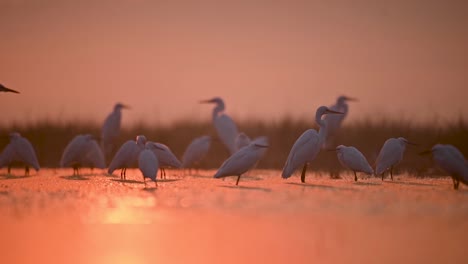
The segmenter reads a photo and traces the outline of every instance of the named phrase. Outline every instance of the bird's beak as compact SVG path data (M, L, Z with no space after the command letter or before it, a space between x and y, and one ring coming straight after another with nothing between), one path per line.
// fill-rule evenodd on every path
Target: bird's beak
M17 91L6 87L3 87L5 91L15 93L19 93L17 94L21 93Z
M418 154L422 156L425 155L431 154L432 152L432 150L428 149L430 150L425 150L419 153Z
M254 146L262 148L268 148L269 146L268 145L264 145L256 143L255 142Z
M125 109L130 109L132 108L128 105L122 105L122 108Z
M202 104L211 103L214 101L210 100L202 100L200 101L198 102L200 103L204 103Z
M344 113L332 110L329 109L325 111L327 112L325 113L330 114L344 114Z
M355 102L360 101L356 98L350 97L346 97L346 100L349 101L357 101Z

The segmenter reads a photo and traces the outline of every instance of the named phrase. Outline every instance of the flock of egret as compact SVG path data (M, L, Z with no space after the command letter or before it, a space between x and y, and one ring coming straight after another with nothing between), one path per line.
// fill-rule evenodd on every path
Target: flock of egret
M296 140L290 151L281 174L283 178L290 178L297 169L302 168L301 181L305 183L305 177L308 165L313 162L321 149L326 149L336 151L338 159L342 166L352 171L357 182L357 172L361 172L371 175L380 175L384 180L384 173L388 171L393 181L393 169L402 159L407 145L415 144L402 137L388 139L381 149L376 161L375 172L364 156L356 147L340 145L334 147L334 137L348 111L347 101L355 101L355 99L344 96L339 96L335 105L329 107L321 106L316 109L315 121L319 127L318 132L314 129L308 129ZM121 169L120 176L125 181L127 168L139 167L146 187L146 178L152 179L157 187L156 177L159 169L161 178L165 177L165 168L189 168L202 160L209 150L212 140L210 136L201 136L192 140L186 149L180 162L172 152L165 144L150 141L143 135L138 135L135 140L128 140L117 151L110 162L107 172L111 175L116 169ZM237 176L236 186L238 185L241 175L254 167L264 155L269 145L267 137L259 137L252 140L244 133L238 131L236 124L225 112L225 102L218 96L209 100L199 101L205 103L215 104L212 114L212 121L217 134L217 138L223 143L230 155L215 173L214 178L221 178L229 176ZM97 139L90 134L78 135L65 147L60 162L60 167L72 167L75 175L79 175L79 167L106 168L106 157L110 157L115 150L115 143L119 135L122 115L121 110L130 107L117 102L113 111L104 121L99 145ZM450 175L453 180L454 188L458 189L460 181L468 186L468 164L462 153L455 146L437 144L424 153L432 153L433 159L438 167ZM29 175L29 166L33 167L37 172L40 167L33 147L29 141L18 133L10 133L10 142L0 155L0 168L8 165L8 174L13 163L20 162L26 165L25 173ZM7 88L0 84L0 91L18 93L17 91Z

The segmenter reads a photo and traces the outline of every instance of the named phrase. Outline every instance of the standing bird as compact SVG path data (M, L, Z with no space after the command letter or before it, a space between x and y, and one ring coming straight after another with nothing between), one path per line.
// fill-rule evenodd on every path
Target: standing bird
M36 154L32 145L27 139L23 137L18 133L15 132L10 134L10 142L3 151L0 156L0 168L8 164L8 175L11 171L11 163L15 162L25 163L25 176L29 176L29 166L32 166L38 172L40 168L37 158Z
M230 176L237 176L236 186L238 185L241 175L248 171L249 169L253 168L263 155L263 150L269 146L267 145L262 145L254 142L236 152L225 161L218 170L214 176L214 178L218 178Z
M166 175L165 168L179 168L183 165L181 163L173 153L168 146L165 145L160 143L150 141L145 144L148 145L153 145L151 149L158 159L160 171L161 176L160 174L161 179L166 178Z
M154 148L158 148L158 146L150 143L152 142L147 142L144 149L139 153L138 160L138 166L143 176L145 187L146 189L146 178L149 178L155 182L155 186L157 187L156 177L159 166L159 163L157 158L153 150Z
M454 186L454 189L458 189L460 181L461 182L468 186L468 162L460 151L452 145L435 144L431 150L433 159L437 166L443 171L449 174L452 178Z
M336 104L329 107L329 109L343 113L342 115L327 115L324 119L327 124L327 131L325 140L323 146L325 148L334 148L333 144L333 140L340 128L343 121L347 115L349 107L347 103L349 101L357 101L357 99L345 96L339 96L337 99Z
M194 139L187 147L182 157L182 167L185 168L192 166L192 164L198 164L206 155L207 154L211 144L211 137L206 135Z
M326 127L326 122L322 120L322 116L326 114L343 114L340 112L332 110L325 106L321 106L316 110L316 114L315 121L320 126L319 132L313 129L309 129L304 132L296 141L293 146L289 154L286 162L282 172L282 178L289 178L293 173L296 170L303 165L303 169L301 175L301 182L305 183L305 175L307 168L308 163L314 160L319 152L324 140L325 140L327 130Z
M236 150L238 151L239 150L243 147L244 147L250 144L251 143L251 139L244 133L242 132L238 134L235 141Z
M126 169L130 167L136 167L138 163L138 158L140 153L145 147L146 141L146 137L142 135L136 136L136 140L130 140L124 143L119 149L113 158L109 166L108 170L108 174L112 174L114 170L118 169L122 169L121 172L121 179L126 179Z
M356 172L363 172L367 174L372 175L374 172L372 168L364 156L356 147L340 145L336 147L337 157L339 161L344 167L349 169L353 171L355 177L355 181L357 181L357 177Z
M402 137L398 138L391 138L385 141L376 160L376 175L382 175L382 182L384 178L384 173L388 170L390 170L391 179L393 180L393 168L403 159L403 155L408 144L413 145L417 144L410 142L406 139Z
M224 113L225 107L224 101L220 97L216 97L209 100L200 101L203 103L215 103L216 107L213 109L212 116L213 124L217 132L219 138L229 151L231 155L236 152L236 148L235 141L238 134L238 130L236 125L232 119L228 115Z
M115 141L117 140L120 133L121 121L121 115L122 117L121 110L124 109L129 109L129 107L121 103L115 104L113 112L108 115L103 124L101 133L101 137L102 141L101 144L104 154L107 159L111 156L115 146Z
M72 166L74 175L79 175L79 168L82 167L88 166L92 168L98 168L102 169L106 168L104 156L101 149L96 141L93 136L89 134L79 135L72 139L66 147L61 157L60 166L63 167Z
M1 84L0 85L0 92L6 92L19 93L18 91L11 89L8 88Z

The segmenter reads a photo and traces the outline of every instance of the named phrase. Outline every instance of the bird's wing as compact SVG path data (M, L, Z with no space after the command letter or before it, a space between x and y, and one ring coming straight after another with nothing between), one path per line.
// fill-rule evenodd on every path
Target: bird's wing
M36 170L40 169L39 163L34 149L31 143L25 138L22 137L16 140L15 141L15 151L17 154L18 159L19 157L19 161L23 162L31 166Z
M104 169L106 166L105 162L105 158L101 148L100 148L98 143L93 139L91 139L86 142L86 144L83 163L89 166L101 169Z
M342 162L345 163L348 168L354 171L364 172L368 174L372 174L373 170L362 153L358 150L356 148L352 147L353 148L348 148L344 149L343 154L341 157L342 158Z
M154 144L158 146L159 148L153 148L151 149L158 159L160 168L161 167L170 167L179 168L181 167L181 163L173 153L170 149L170 148L165 145L160 143L152 142Z
M232 155L236 150L235 140L238 134L237 126L234 122L228 115L222 114L213 120L215 128L219 137L223 143L229 150Z
M113 158L109 166L108 171L110 174L115 170L119 168L128 167L129 167L133 166L138 159L138 158L139 157L134 155L139 152L139 148L134 140L130 140L126 142L119 148L119 149Z
M282 178L289 178L296 169L306 163L311 161L315 158L318 153L320 148L319 143L319 137L317 132L313 129L309 129L302 134L296 141L293 146L289 154L282 173Z
M189 166L193 163L195 162L199 162L207 153L211 144L211 140L207 140L204 138L197 138L191 142L185 151L182 158L182 166L185 167Z
M16 160L17 160L15 149L13 144L9 143L4 149L2 153L0 155L0 168L1 168L6 165L7 165Z
M391 140L385 142L377 158L376 163L376 174L380 175L381 174L386 170L392 166L396 165L397 163L401 161L402 155L402 149L398 142L395 140Z
M64 167L69 166L74 162L78 162L78 158L85 153L82 152L84 141L84 136L80 135L79 135L75 137L74 137L68 144L64 150L60 161L60 167Z
M156 176L158 169L159 166L157 157L155 156L153 152L147 149L143 149L140 153L138 157L138 166L144 177L145 178L150 178L154 180L156 179Z
M218 170L214 177L216 178L228 176L239 175L244 173L255 165L259 158L255 150L249 146L242 149L235 153L224 162Z
M102 129L101 137L104 142L109 141L111 141L118 137L120 130L121 116L120 112L112 112L105 120Z

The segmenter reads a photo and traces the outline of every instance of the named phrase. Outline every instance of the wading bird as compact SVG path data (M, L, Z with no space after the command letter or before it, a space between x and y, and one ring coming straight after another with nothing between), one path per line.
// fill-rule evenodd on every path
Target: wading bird
M118 169L122 169L121 172L121 179L126 179L126 169L130 167L136 167L138 162L138 158L140 153L145 147L146 137L142 135L136 136L136 140L130 140L124 143L117 152L111 162L108 169L108 174L112 174L114 170Z
M184 168L188 168L194 164L198 164L206 155L207 154L211 144L211 137L206 135L194 139L187 147L182 157L182 167Z
M161 143L153 142L150 141L145 144L148 145L155 145L150 148L156 156L159 162L160 176L161 179L166 178L166 175L165 168L179 168L183 165L181 163L173 153L168 146L165 145Z
M139 153L138 158L138 166L143 176L144 183L146 189L146 178L149 178L155 182L155 185L157 188L157 184L156 177L159 165L158 159L154 153L153 148L157 148L157 146L153 144L150 143L152 142L147 142L144 149Z
M264 153L264 149L268 147L268 145L262 145L254 142L236 152L232 155L223 163L214 176L214 178L218 178L230 176L237 176L236 186L238 185L241 175L243 174L255 166L255 165L260 159Z
M0 156L0 168L6 165L8 166L8 175L11 171L11 167L12 163L17 162L25 164L25 176L29 176L29 166L33 167L38 172L40 168L37 158L36 154L32 145L27 139L22 137L19 133L15 132L10 134L10 142L3 151Z
M447 145L439 144L435 144L431 150L426 152L431 152L434 161L439 168L443 171L449 174L452 178L454 186L454 189L458 189L460 181L461 182L468 186L468 163L464 156L457 148L452 145L446 144Z
M121 111L123 109L129 109L129 107L121 103L115 104L113 112L108 115L103 124L101 134L101 144L105 157L107 158L111 157L112 153L114 150L114 145L116 140L117 140L120 133L121 121L122 114Z
M6 92L19 93L18 91L11 89L8 88L1 84L0 85L0 92Z
M282 178L289 178L293 173L297 169L303 165L303 169L301 175L301 182L305 182L305 176L308 164L310 162L314 160L319 152L324 140L326 136L326 122L322 120L322 116L326 114L343 114L340 112L334 111L325 106L321 106L316 110L316 114L315 121L320 126L319 132L313 129L309 129L304 132L296 141L293 146L289 154L286 162L282 172Z
M407 145L417 145L414 143L410 142L406 139L402 137L397 138L391 138L385 141L376 160L376 168L375 173L382 176L382 182L384 178L384 174L388 169L390 172L391 180L393 180L393 168L403 159L403 155L405 151Z
M212 121L215 128L217 132L218 137L227 148L231 155L237 150L236 148L235 141L238 134L238 130L236 125L232 119L228 115L224 113L225 107L224 101L220 97L216 97L209 100L204 100L199 103L215 103L216 107L213 109L212 116Z
M73 175L79 175L79 168L82 167L98 168L103 169L106 167L103 153L97 142L92 135L88 134L83 135L79 135L73 138L68 144L63 152L60 163L60 167L67 167L69 166L73 168Z
M364 156L356 147L340 145L336 147L337 157L339 161L344 167L353 171L355 177L355 181L358 181L357 177L356 172L363 172L371 176L374 172L372 168Z
M349 101L357 101L357 99L345 96L339 96L335 104L329 107L331 110L343 113L342 115L328 115L324 117L325 122L327 122L327 127L326 125L327 130L326 137L323 146L325 148L334 148L333 140L340 128L344 119L347 116L349 107L347 103Z

